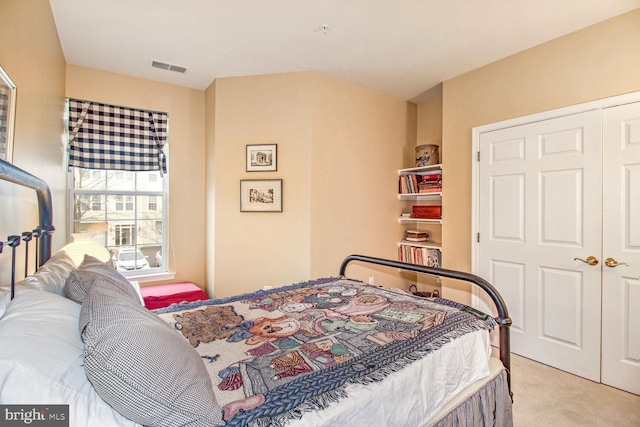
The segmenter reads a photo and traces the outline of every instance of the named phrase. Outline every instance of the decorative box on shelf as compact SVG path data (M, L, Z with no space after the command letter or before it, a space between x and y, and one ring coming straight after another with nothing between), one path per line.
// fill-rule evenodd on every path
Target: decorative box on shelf
M412 209L411 218L437 219L442 219L442 206L438 205L413 205Z

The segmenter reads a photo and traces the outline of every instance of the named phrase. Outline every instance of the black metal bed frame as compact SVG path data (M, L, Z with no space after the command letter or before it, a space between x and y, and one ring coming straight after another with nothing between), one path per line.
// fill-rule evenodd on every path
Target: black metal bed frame
M33 189L36 191L38 203L39 215L39 225L34 229L30 231L25 231L18 235L12 235L8 236L6 241L0 241L0 253L2 253L4 246L10 247L12 252L11 275L11 300L15 294L16 270L16 254L17 248L23 240L25 244L25 276L28 276L29 256L29 242L35 238L36 270L46 262L51 257L52 243L52 235L55 230L52 221L53 212L52 207L52 200L49 187L44 181L25 171L5 161L0 159L0 179L9 182Z
M494 319L498 325L499 331L499 357L506 370L509 393L513 401L513 395L511 389L510 339L510 328L512 321L508 314L506 305L502 297L496 289L488 282L482 278L476 275L459 271L446 269L429 267L384 259L360 255L350 255L343 260L340 267L339 275L345 277L346 268L349 263L353 261L357 261L412 271L420 273L465 281L473 284L479 287L489 295L493 302L497 310L497 315Z

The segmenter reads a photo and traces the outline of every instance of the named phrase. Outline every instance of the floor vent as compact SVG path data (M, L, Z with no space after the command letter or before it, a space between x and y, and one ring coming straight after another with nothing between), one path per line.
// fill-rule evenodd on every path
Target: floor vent
M177 72L181 73L185 73L187 69L186 67L179 66L161 62L157 61L152 61L152 67L153 67L165 70Z

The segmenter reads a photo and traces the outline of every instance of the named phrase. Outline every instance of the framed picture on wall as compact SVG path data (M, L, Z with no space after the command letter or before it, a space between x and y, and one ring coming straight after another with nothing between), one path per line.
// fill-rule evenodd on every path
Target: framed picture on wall
M240 180L240 212L283 212L282 195L282 189L283 179L277 179L269 180L263 179L258 180Z
M12 162L13 148L13 137L16 95L16 86L0 65L0 159L8 162Z
M246 172L263 171L277 171L277 144L263 144L261 145L246 145Z

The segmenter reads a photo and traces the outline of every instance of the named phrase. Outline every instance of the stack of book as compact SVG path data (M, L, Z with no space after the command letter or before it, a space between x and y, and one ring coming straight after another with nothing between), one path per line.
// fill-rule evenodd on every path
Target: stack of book
M399 245L398 251L399 259L402 262L421 265L438 268L440 265L440 251L437 249L423 247L404 245Z
M406 230L405 240L409 242L425 242L429 241L430 236L430 232L427 230Z
M442 192L442 175L441 171L432 174L422 175L419 183L418 184L418 193L425 193Z

